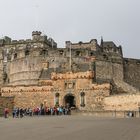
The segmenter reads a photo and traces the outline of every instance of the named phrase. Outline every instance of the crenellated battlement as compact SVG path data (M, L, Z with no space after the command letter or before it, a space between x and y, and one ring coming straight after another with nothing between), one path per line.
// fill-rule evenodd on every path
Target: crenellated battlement
M52 80L67 79L90 79L94 78L94 72L92 71L89 71L85 72L79 72L75 73L71 72L67 72L62 74L63 73L56 73L52 72L51 77Z
M11 45L8 47L12 47L12 45L28 44L31 43L29 44L40 42L40 43L44 43L48 45L50 47L52 47L57 48L57 44L52 38L51 41L49 37L49 40L46 35L41 35L43 34L39 31L33 31L32 34L32 39L28 39L24 40L24 39L17 40L13 40L10 38L6 36L2 39L0 39L0 46L3 47L7 47L7 45Z
M121 46L117 46L113 43L115 42L109 41L105 41L107 42L101 42L102 51L105 53L110 54L112 53L113 55L117 54L118 55L123 56L122 51L122 47Z
M80 41L77 43L73 43L70 41L66 41L65 44L66 48L79 49L90 49L96 51L97 51L97 49L98 43L96 39L93 39L88 42L84 42Z

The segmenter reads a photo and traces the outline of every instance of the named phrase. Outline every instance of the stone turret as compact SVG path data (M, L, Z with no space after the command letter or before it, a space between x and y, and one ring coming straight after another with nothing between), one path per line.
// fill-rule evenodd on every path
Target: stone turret
M39 40L41 36L42 32L38 31L33 31L32 34L32 39L35 40Z

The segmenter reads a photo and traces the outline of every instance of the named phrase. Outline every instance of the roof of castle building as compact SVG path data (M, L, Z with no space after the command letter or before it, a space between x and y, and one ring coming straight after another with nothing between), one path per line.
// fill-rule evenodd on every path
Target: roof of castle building
M112 47L117 47L113 41L107 41L103 42L103 47L109 47L114 48Z

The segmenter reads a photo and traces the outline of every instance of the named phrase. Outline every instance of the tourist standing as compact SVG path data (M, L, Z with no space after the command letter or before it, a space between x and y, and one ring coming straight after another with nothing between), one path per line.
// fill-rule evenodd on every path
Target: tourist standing
M4 111L4 117L7 118L8 118L9 113L9 109L7 108L5 108Z
M16 116L16 108L13 108L12 114L14 119Z

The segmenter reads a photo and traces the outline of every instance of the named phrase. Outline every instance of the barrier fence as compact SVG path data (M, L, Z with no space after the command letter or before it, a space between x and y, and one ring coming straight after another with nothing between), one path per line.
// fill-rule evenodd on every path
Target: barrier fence
M134 111L130 110L126 111L115 111L117 110L112 111L108 110L104 111L84 111L74 110L76 111L72 111L72 115L85 115L99 117L110 117L123 118L127 118L134 117L139 118L140 116L140 111Z

